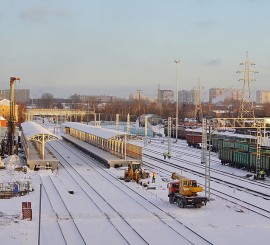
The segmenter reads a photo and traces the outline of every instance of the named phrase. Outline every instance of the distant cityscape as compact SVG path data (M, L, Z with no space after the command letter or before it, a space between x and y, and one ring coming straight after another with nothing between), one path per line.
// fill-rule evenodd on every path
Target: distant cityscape
M174 103L176 96L174 90L158 89L156 97L152 98L148 96L144 95L142 90L138 90L134 93L130 93L127 99L125 99L110 95L86 95L76 94L70 95L68 99L60 98L54 98L53 93L44 93L39 96L41 97L36 96L31 98L30 95L30 89L16 89L15 92L15 99L16 103L23 104L30 106L32 105L35 106L38 100L50 97L55 102L63 102L61 103L70 102L77 103L81 102L90 101L95 101L101 103L107 103L120 100L125 101L139 100L152 102L157 101L163 103ZM216 104L221 103L225 101L242 101L242 90L238 89L218 88L209 88L208 101L204 96L202 100L204 102L208 102L212 104ZM194 89L191 90L182 90L178 91L178 102L181 104L187 104L196 105L201 97L201 91ZM270 90L256 90L256 98L252 98L256 104L263 104L270 103ZM0 91L0 99L10 99L10 89L5 89Z

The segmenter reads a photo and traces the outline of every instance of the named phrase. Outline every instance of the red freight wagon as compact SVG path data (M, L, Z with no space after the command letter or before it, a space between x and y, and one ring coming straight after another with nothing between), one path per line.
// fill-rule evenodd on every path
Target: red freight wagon
M199 148L202 142L202 135L200 134L187 134L186 137L187 142L188 146L191 146Z

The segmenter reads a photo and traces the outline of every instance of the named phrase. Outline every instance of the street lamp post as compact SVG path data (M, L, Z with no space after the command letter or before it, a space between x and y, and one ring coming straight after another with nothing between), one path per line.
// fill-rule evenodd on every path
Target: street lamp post
M174 61L176 64L176 116L175 131L176 143L178 139L178 102L179 104L178 97L178 65L180 62L180 60L176 60Z

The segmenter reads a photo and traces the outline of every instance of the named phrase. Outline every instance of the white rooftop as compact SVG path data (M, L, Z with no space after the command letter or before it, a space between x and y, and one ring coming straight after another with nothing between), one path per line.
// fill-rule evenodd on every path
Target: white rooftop
M1 100L0 101L0 105L9 106L10 105L10 101L7 99L3 99Z
M65 122L63 125L66 127L74 128L74 129L97 136L104 139L108 139L119 136L127 135L127 133L110 129L102 128L84 124L83 123L73 122Z
M59 138L56 136L48 130L40 125L34 122L24 122L20 124L23 130L24 136L29 140L33 139L35 136L44 135L51 136L56 139Z

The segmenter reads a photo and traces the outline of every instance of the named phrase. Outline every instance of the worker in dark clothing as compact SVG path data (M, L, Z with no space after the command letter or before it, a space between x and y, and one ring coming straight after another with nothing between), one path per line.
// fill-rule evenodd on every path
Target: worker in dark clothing
M172 158L171 157L170 152L167 153L168 159Z
M155 183L156 173L154 171L152 174L152 183Z

